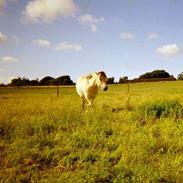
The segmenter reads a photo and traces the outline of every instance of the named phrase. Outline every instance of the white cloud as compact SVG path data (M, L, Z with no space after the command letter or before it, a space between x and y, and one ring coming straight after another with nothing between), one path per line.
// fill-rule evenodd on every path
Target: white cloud
M6 35L1 32L0 33L0 44L3 44L8 42L13 43L14 43L18 44L20 40L16 35Z
M166 57L170 57L180 55L183 51L183 49L178 47L176 44L173 44L169 45L165 45L157 49L156 52L161 55Z
M2 61L6 63L18 63L19 61L17 58L9 56L4 56L6 57L2 57Z
M148 35L148 39L157 39L158 38L158 34L155 32L150 32Z
M89 26L92 32L96 32L97 30L97 25L105 20L104 17L93 17L93 16L89 14L85 14L85 15L80 16L77 18L78 22L84 25L85 25Z
M122 39L126 39L130 40L134 38L135 35L133 33L129 32L121 32L120 35L121 40Z
M20 40L16 35L6 35L1 32L0 33L0 44L3 44L7 42L14 43L18 44Z
M83 15L79 17L78 16L78 20L80 23L89 24L93 24L98 23L104 21L104 17L100 17L96 18L89 14L85 14L87 15Z
M82 46L78 44L73 43L69 43L66 41L64 41L62 42L55 47L56 50L61 51L65 51L69 50L80 51L82 50Z
M4 34L1 32L0 33L0 44L6 43L8 39L8 37Z
M25 8L26 9L22 12L23 16L23 21L28 21L36 23L40 22L49 23L55 20L56 18L61 17L67 17L74 16L77 11L78 11L78 7L76 5L73 0L35 0L33 1L29 1Z
M36 39L38 40L34 40L31 42L35 45L46 47L50 47L51 43L47 40L41 39Z

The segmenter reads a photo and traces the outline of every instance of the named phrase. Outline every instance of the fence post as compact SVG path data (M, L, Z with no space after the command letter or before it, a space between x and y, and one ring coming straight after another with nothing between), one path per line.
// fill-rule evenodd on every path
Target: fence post
M129 80L128 82L128 88L127 92L129 93L130 87Z

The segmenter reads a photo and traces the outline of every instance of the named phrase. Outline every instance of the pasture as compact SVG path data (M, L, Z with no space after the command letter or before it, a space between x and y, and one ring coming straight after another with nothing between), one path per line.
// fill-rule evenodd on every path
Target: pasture
M60 96L56 97L56 88L52 87L12 88L0 88L0 182L50 182L54 183L67 182L132 182L183 182L183 82L179 81L173 82L160 82L150 83L130 84L130 93L127 92L127 85L109 85L108 92L100 92L94 103L95 112L89 110L86 112L81 112L81 103L80 99L77 95L74 87L60 87Z

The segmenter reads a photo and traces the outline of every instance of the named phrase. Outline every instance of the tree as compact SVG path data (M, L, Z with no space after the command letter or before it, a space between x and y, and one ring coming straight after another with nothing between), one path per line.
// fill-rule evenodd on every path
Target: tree
M57 83L56 79L53 79L48 81L48 85L57 85Z
M66 75L62 76L61 76L56 79L57 84L62 85L72 85L73 83L73 82L70 78L70 76Z
M30 84L30 80L24 77L23 78L19 77L17 78L15 78L11 80L11 85L14 86L28 86Z
M179 80L183 80L183 72L179 74L177 78Z
M47 76L43 78L39 81L38 79L30 80L24 77L22 78L20 77L12 79L11 83L10 84L10 85L15 86L32 86L43 85L41 86L50 85L58 85L56 84L63 85L70 85L74 84L70 77L71 76L66 75L65 76L61 76L55 79L53 77L49 76Z
M128 76L124 76L119 78L119 82L118 83L120 84L129 82L128 81Z
M47 76L43 78L39 81L39 85L49 85L49 82L54 79L54 78L50 76Z
M32 86L38 86L39 84L39 83L38 79L34 79L36 80L30 80L29 85Z
M155 71L145 73L145 74L139 76L139 79L143 79L156 78L170 78L171 77L169 73L164 70L153 70Z
M114 77L110 77L109 79L108 77L108 84L114 84Z
M11 85L14 86L20 86L21 82L21 78L19 77L17 78L15 78L11 80Z

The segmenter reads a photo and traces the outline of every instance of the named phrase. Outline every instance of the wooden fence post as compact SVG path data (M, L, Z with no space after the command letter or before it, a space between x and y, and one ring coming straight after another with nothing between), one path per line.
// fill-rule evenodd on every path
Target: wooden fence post
M129 94L130 87L129 80L128 82L128 91L127 91Z

